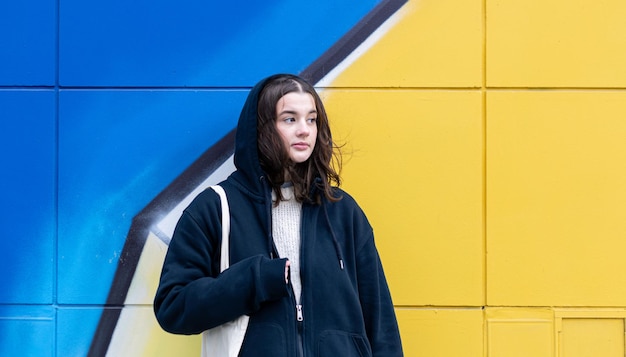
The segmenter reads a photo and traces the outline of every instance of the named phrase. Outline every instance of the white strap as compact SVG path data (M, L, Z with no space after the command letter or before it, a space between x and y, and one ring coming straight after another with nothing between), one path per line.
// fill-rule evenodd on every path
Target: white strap
M221 203L222 219L222 235L221 244L220 267L220 272L223 271L229 267L229 244L230 222L230 218L229 207L227 197L225 192L223 188L219 185L215 185L210 187L220 196Z

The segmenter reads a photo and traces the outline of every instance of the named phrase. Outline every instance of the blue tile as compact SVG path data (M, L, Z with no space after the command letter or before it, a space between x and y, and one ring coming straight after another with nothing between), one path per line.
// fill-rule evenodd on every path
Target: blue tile
M96 1L64 0L61 7L60 46L60 83L66 86L250 86L262 77L277 72L299 73L319 57L350 29L379 2L374 0L360 1L339 0L318 2L278 1L262 1L256 2L191 0L183 2L144 0L131 1L119 0Z
M50 306L0 306L0 356L41 357L54 356L55 323L54 318L54 309Z
M93 336L96 332L97 323L102 312L102 308L80 307L60 307L57 313L57 341L56 356L60 357L71 356L87 356L89 351Z
M59 261L58 300L64 304L104 304L133 218L138 213L206 150L234 128L247 92L242 90L222 91L130 91L94 90L88 91L62 91L60 96L59 145Z
M2 170L0 177L0 190L2 205L0 224L2 228L2 237L0 241L0 270L8 273L0 274L0 303L38 303L43 304L52 302L54 264L54 241L56 232L55 213L56 156L55 142L56 136L55 113L55 93L51 91L0 91L0 106L3 118L0 122L0 166Z
M54 85L56 73L56 0L22 0L18 1L0 1L0 85L6 86L19 85Z

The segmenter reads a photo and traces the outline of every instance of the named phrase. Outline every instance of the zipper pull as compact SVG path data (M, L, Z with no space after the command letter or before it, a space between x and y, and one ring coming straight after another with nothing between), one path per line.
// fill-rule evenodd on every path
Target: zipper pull
M302 322L303 320L303 318L302 305L298 304L297 306L296 304L297 320L297 321Z

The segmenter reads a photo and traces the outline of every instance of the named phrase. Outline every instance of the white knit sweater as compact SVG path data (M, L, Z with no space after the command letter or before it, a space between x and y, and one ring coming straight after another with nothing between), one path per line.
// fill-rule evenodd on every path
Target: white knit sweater
M301 292L300 261L300 246L301 238L300 234L301 216L301 211L302 205L295 199L293 186L281 187L281 189L284 200L277 206L273 206L272 211L272 232L275 245L280 257L287 258L290 262L290 276L296 300L299 304ZM274 193L271 198L276 199Z

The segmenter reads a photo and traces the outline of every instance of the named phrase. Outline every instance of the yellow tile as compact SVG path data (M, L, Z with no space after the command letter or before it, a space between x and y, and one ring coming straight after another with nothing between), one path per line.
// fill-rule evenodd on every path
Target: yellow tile
M622 306L626 300L626 260L623 256L626 246L624 235L626 229L626 130L626 93L606 91L504 91L488 93L487 100L487 274L487 301L489 305L554 306Z
M487 308L486 312L487 356L492 357L552 357L554 353L554 332L553 313L550 309L510 308Z
M624 348L625 344L624 337L625 327L626 309L622 308L557 308L555 312L555 323L559 357L572 357L595 356L609 357L614 356L624 356Z
M625 355L624 350L624 319L573 319L563 319L560 334L560 356L565 357L582 357L591 356L614 357L622 357Z
M342 87L352 86L363 87L417 87L421 86L440 87L480 87L482 82L482 63L483 45L481 0L414 0L408 2L390 21L391 28L376 42L370 48L358 50L363 54L347 68L332 85Z
M333 128L334 139L345 143L346 161L343 173L345 189L358 200L372 223L395 303L401 305L446 305L479 306L483 304L483 281L482 162L483 150L481 108L482 99L480 92L464 91L356 90L330 90L323 93Z
M397 314L405 356L443 356L483 357L483 312L479 309L467 309L463 310L449 309L398 309Z
M486 14L487 78L487 86L522 87L528 86L535 87L624 87L626 83L626 20L626 3L622 0L605 0L601 1L589 0L574 1L562 0L527 0L523 1L511 0L487 0Z

